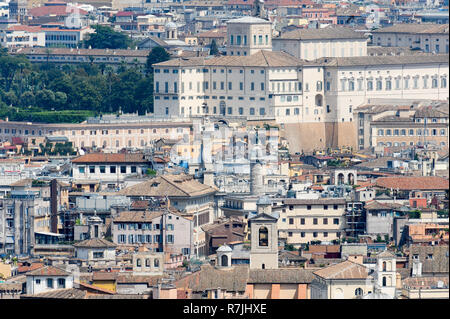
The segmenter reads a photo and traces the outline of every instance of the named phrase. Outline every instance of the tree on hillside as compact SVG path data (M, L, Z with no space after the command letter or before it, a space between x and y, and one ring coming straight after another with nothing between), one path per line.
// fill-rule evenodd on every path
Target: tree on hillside
M107 49L105 48L114 49L126 49L132 45L132 41L130 37L123 33L115 31L110 27L106 26L97 25L93 27L95 29L95 33L91 33L87 39L83 41L83 45L87 48L89 47L99 49Z
M151 72L153 64L162 62L166 61L170 59L170 54L162 47L156 47L152 49L147 58L147 72Z
M219 51L215 40L214 39L211 41L210 48L210 55L218 55L219 53Z

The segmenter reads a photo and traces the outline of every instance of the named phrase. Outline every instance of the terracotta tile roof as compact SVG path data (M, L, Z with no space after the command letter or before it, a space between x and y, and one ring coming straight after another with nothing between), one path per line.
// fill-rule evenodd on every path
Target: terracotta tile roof
M440 63L448 63L449 58L449 54L436 54L434 55L394 56L371 56L349 57L322 58L315 60L317 64L318 63L322 63L322 65L332 67L362 66L371 65L400 65L404 64L408 65L413 64Z
M144 163L148 162L144 157L144 155L139 153L138 154L120 153L91 153L79 157L73 160L72 159L72 163Z
M11 290L22 291L22 283L14 282L0 282L0 291Z
M44 264L42 263L33 263L29 266L19 266L18 269L18 273L24 273L38 269L44 267Z
M345 261L340 263L332 265L328 267L315 271L314 274L322 278L327 279L366 279L368 276L368 272L367 268L361 265L354 263L350 261Z
M399 208L403 207L403 205L395 203L384 203L374 200L366 202L365 209L368 210L387 210L385 209L392 210L399 209Z
M309 250L304 252L307 253L327 253L335 252L333 253L340 252L340 245L309 245Z
M449 249L449 245L421 246L423 245L411 245L409 251L409 267L411 270L413 263L413 256L418 255L419 259L422 264L422 274L431 273L449 273L449 259L448 255ZM431 253L432 259L427 258Z
M203 291L209 289L219 288L218 287L226 289L228 291L245 291L249 272L248 266L236 266L229 270L219 270L209 265L205 265L198 271L175 282L177 288L191 289L193 291Z
M166 174L168 175L159 176L152 178L144 182L122 189L119 193L120 195L131 196L140 196L161 197L165 196L174 197L187 197L201 196L215 193L216 189L201 183L196 180L191 176L182 174L178 175L174 175Z
M272 39L275 41L287 39L306 40L344 39L367 39L363 32L357 32L352 29L345 27L336 27L334 28L308 29L301 28L284 33L280 37Z
M285 283L288 284L311 283L314 277L313 274L313 270L303 269L258 269L254 270L250 270L249 273L248 283L256 283L260 284L267 283L277 283L281 284Z
M114 223L121 222L150 222L159 217L163 215L165 213L162 211L155 212L139 211L123 211L125 212L120 212L118 216L113 219Z
M333 198L313 199L297 199L293 198L291 199L287 199L282 202L287 205L300 205L298 204L305 205L321 205L344 204L346 203L345 199L341 198Z
M298 59L284 52L262 50L249 56L225 56L206 58L177 59L173 59L165 62L154 64L154 66L175 66L173 67L182 66L225 66L244 67L248 66L261 67L294 67L306 64L313 65L316 63Z
M372 33L411 33L430 34L434 34L438 33L443 34L449 34L449 24L444 24L440 25L434 24L413 24L407 23L409 24L398 24L391 26L372 31Z
M87 292L76 288L71 288L67 289L57 289L46 292L36 294L32 295L22 295L21 298L30 299L30 298L41 299L85 299L87 294Z
M135 200L137 201L133 201L131 205L132 209L147 209L149 205L148 201L143 201Z
M133 57L145 57L149 55L150 50L138 50L116 49L87 49L77 48L79 49L71 48L50 48L31 47L27 48L20 48L13 52L13 54L23 54L46 55L50 54L50 56L56 55L83 56L100 56Z
M95 281L103 281L105 280L112 281L110 280L114 281L117 279L118 275L118 273L116 272L111 272L99 271L97 272L93 272L92 275L92 280Z
M115 248L116 246L117 245L107 240L98 238L94 238L92 239L84 240L84 241L76 243L73 245L74 247L91 248Z
M146 283L150 286L156 285L160 279L166 278L166 276L160 275L139 276L137 276L130 274L125 274L119 273L118 277L117 278L117 283L119 284L140 283Z
M449 287L449 276L447 275L448 276L427 277L421 276L423 277L413 277L405 278L402 283L404 288L416 289L420 288L423 289L427 289L434 288L438 287L438 282L442 282L443 287Z
M448 179L443 178L434 176L429 176L427 177L382 177L377 179L375 183L377 186L390 189L409 190L447 190L449 187L449 183Z
M50 6L45 6L37 7L33 8L28 11L30 16L38 17L54 15L55 16L67 16L71 14L76 10L81 15L86 15L89 13L88 12L82 9L76 9L75 7L63 5L54 5Z
M69 272L53 266L47 266L31 271L30 271L24 275L31 276L69 276L70 274Z

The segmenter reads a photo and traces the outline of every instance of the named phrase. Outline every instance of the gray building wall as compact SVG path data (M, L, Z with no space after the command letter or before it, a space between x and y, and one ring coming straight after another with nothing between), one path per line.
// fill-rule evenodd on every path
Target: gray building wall
M151 245L151 246L160 250L169 251L175 253L182 253L186 255L186 249L189 249L189 255L193 253L194 244L193 225L192 221L183 217L170 213L168 213L161 216L154 218L150 221L146 221L146 223L152 223L152 229L130 229L129 225L136 223L132 222L123 222L127 225L125 229L119 229L119 224L122 222L115 222L113 219L112 232L113 242L119 245L130 245L129 240L129 235L133 235L134 239L134 244L138 244L136 241L137 235L151 236L151 243L145 243ZM155 246L154 235L160 235L165 240L159 245ZM125 243L119 242L119 235L125 235L126 241ZM173 243L167 243L167 235L173 235ZM166 229L168 224L173 224L173 230ZM160 224L159 229L155 229L154 224Z
M31 253L31 247L34 246L34 209L37 204L34 199L26 199L9 198L5 199L0 199L0 253L11 253L17 255ZM14 227L8 227L8 221L12 221Z
M369 235L378 235L382 236L386 234L393 238L393 219L392 212L386 211L369 211L366 215L366 233ZM378 215L373 215L374 212L378 212ZM382 213L386 213L386 215L382 217Z

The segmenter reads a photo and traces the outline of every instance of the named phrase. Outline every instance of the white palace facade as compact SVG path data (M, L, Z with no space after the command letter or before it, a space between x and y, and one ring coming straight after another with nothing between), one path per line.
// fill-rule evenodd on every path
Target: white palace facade
M349 146L356 147L357 139L353 110L374 98L448 100L448 55L380 56L336 57L322 58L311 61L299 59L285 52L265 49L249 55L193 58L189 59L174 59L154 65L154 116L170 118L189 118L203 115L229 117L242 117L248 120L259 120L273 121L284 126L291 145L295 151L308 150L314 147L330 147ZM240 28L248 39L254 39L247 18Z

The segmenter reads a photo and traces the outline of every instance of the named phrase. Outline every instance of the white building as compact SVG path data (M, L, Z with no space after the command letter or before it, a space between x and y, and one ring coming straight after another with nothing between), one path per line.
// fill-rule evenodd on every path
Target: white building
M284 124L291 151L296 152L320 147L357 146L356 126L353 116L353 109L366 103L370 99L384 97L388 94L391 98L404 99L429 99L444 100L448 98L447 80L448 76L448 55L380 56L374 57L365 56L367 48L363 36L353 34L354 44L346 44L335 52L325 52L326 55L338 55L340 50L344 57L324 57L310 62L299 59L285 52L274 52L266 50L255 50L254 54L250 53L251 42L246 42L242 32L239 48L245 49L251 55L184 59L175 59L155 64L154 99L155 115L170 118L180 117L185 118L207 115L246 118L252 120L272 120ZM235 50L236 44L230 45L231 34L234 42L239 33L229 22L228 38L229 50ZM315 131L314 137L309 133Z
M91 153L78 157L72 161L73 169L73 176L75 181L80 180L97 180L111 188L117 187L119 183L124 181L125 177L132 176L136 176L141 177L146 175L146 171L149 167L149 161L145 159L144 154L117 154Z
M270 21L255 17L243 17L241 18L234 19L227 21L227 36L228 40L227 51L227 55L234 56L246 56L251 55L261 50L272 50L272 25Z
M116 266L116 258L115 250L116 244L100 238L91 238L93 239L88 239L73 245L76 249L75 254L76 258L80 259L84 265L101 266Z
M312 60L324 57L342 57L367 56L367 44L368 38L364 33L355 31L349 28L344 27L328 28L314 29L300 29L287 32L278 37L273 39L273 50L286 52L300 59Z
M9 48L22 47L44 47L46 43L45 40L45 33L38 27L19 25L14 25L4 30L0 30L0 44L5 47Z
M46 292L57 289L66 289L73 288L73 284L74 278L70 273L58 268L51 266L45 266L47 267L40 268L27 273L26 274L26 289L28 295L34 295L40 293Z
M445 53L449 53L449 24L398 24L396 25L372 31L372 44L374 45L386 47L408 47L414 49L419 49L425 52Z

